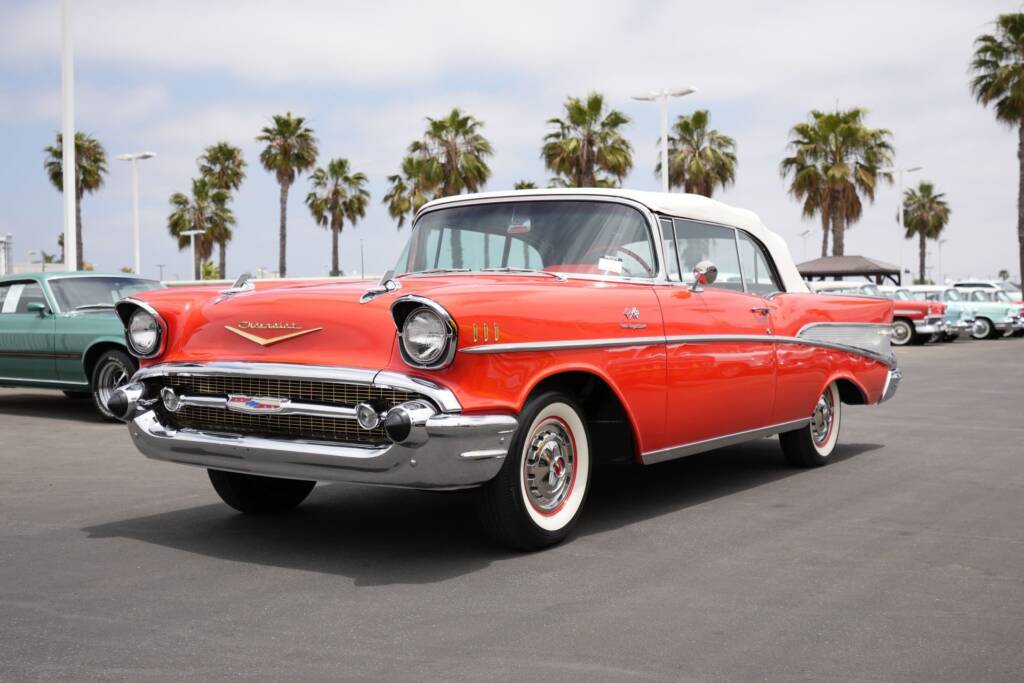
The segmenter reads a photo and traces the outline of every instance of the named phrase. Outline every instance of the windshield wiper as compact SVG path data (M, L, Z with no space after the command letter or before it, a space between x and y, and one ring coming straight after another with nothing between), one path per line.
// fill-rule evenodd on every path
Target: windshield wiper
M556 273L539 269L512 267L491 267L480 269L480 272L520 273L542 275L553 277L561 282L567 279L562 275Z
M96 303L94 304L86 304L74 307L74 310L104 309L114 309L114 303Z
M436 268L424 270L404 273L395 277L395 279L410 276L414 276L451 273L470 272L471 269L467 268Z

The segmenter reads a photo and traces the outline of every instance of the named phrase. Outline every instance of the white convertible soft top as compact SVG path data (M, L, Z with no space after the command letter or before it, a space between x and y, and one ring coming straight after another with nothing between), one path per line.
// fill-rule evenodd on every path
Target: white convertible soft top
M450 196L434 200L425 205L421 211L445 204L476 199L495 199L505 197L544 196L568 196L577 195L625 198L641 204L654 212L671 216L727 225L742 229L765 245L774 261L787 292L809 292L807 286L797 270L785 241L777 234L768 229L756 214L750 211L733 207L718 201L695 194L654 192L619 189L589 188L555 188L547 189L491 192Z

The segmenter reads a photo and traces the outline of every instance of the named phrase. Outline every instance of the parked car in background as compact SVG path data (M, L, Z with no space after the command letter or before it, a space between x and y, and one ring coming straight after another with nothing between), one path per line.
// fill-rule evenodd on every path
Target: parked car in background
M1005 336L1024 336L1024 303L1011 299L1005 291L999 289L981 288L969 288L964 287L959 288L970 302L984 301L1004 304L1015 309L1017 316L1013 326L1002 331Z
M967 318L962 310L948 310L946 304L936 301L916 300L907 289L902 287L880 286L878 290L881 295L894 300L893 344L900 345L930 341L952 342L959 338L961 333L969 334L973 323L973 318Z
M1012 301L1023 301L1022 292L1020 287L1008 281L996 280L966 279L957 282L952 285L958 288L977 289L979 288L1004 291Z
M953 335L948 329L945 320L945 307L942 303L914 301L906 290L900 289L903 294L896 296L882 287L873 283L861 283L842 281L817 281L808 283L814 292L838 295L871 296L892 299L896 302L894 306L891 344L898 346L910 344L921 344L931 341L945 340L947 334ZM957 336L951 336L949 340L954 340Z
M278 512L298 506L319 480L429 489L477 488L481 519L497 540L519 549L536 549L562 540L581 514L596 464L611 461L648 465L778 433L783 452L794 466L819 466L833 458L845 403L877 404L894 394L900 375L888 343L893 304L885 299L809 294L782 240L751 213L694 195L587 188L460 195L430 202L419 211L394 271L378 282L337 282L270 289L243 281L218 297L194 288L148 292L120 301L117 309L142 368L112 399L111 408L126 418L133 442L149 458L206 467L214 488L227 504L243 512ZM737 274L727 282L717 280L718 272Z
M974 317L974 325L970 331L973 339L989 339L998 337L1013 329L1020 317L1017 307L1012 304L988 301L983 297L979 300L972 300L966 289L940 285L915 285L907 288L915 298L946 303L947 311L953 306L969 310Z
M99 414L112 420L106 404L112 391L126 382L137 369L137 361L127 351L124 330L114 311L114 304L120 299L163 287L159 282L124 274L106 275L89 272L62 272L26 274L0 278L0 385L56 389L61 390L70 397L91 397Z

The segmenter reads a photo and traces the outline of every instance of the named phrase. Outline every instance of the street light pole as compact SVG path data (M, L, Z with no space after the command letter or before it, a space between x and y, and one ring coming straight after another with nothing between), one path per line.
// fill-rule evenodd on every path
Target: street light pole
M155 264L155 265L158 269L159 274L158 277L159 281L163 282L163 269L165 268L166 264Z
M67 271L76 270L78 261L77 242L75 163L74 87L74 68L72 34L72 0L63 0L62 9L62 77L61 81L62 101L62 182L64 205L64 243L65 267Z
M942 253L942 246L948 239L939 239L938 242L938 284L943 284L943 276Z
M895 168L879 169L883 173L892 173L896 174L899 199L898 212L897 218L899 229L899 262L901 278L904 270L903 248L906 240L904 232L904 223L903 219L904 207L904 197L903 174L916 172L922 170L922 165L908 168Z
M800 237L802 238L803 246L803 258L806 262L807 256L807 238L811 235L811 230L807 229L800 233Z
M132 198L133 220L134 260L134 271L136 275L141 274L139 208L138 191L138 178L137 161L152 158L156 156L154 152L138 152L118 155L116 159L131 162L132 176Z
M696 92L695 88L687 86L673 89L664 88L660 90L654 90L642 95L634 95L631 99L642 101L660 101L660 125L661 129L660 144L662 192L669 192L668 145L668 98L673 97L681 97Z
M196 244L196 236L204 234L205 231L201 230L191 230L180 232L181 235L190 237L191 249L193 265L193 280L201 280L201 272L199 263L197 259Z

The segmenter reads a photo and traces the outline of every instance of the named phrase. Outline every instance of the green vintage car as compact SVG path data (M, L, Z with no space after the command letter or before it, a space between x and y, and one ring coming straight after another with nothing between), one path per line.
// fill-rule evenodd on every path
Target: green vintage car
M57 389L74 398L91 397L99 413L107 419L113 419L106 406L110 393L137 370L137 362L126 350L123 326L114 312L113 304L122 298L163 286L160 282L123 274L106 275L89 272L61 272L28 274L0 277L0 386L13 386Z

